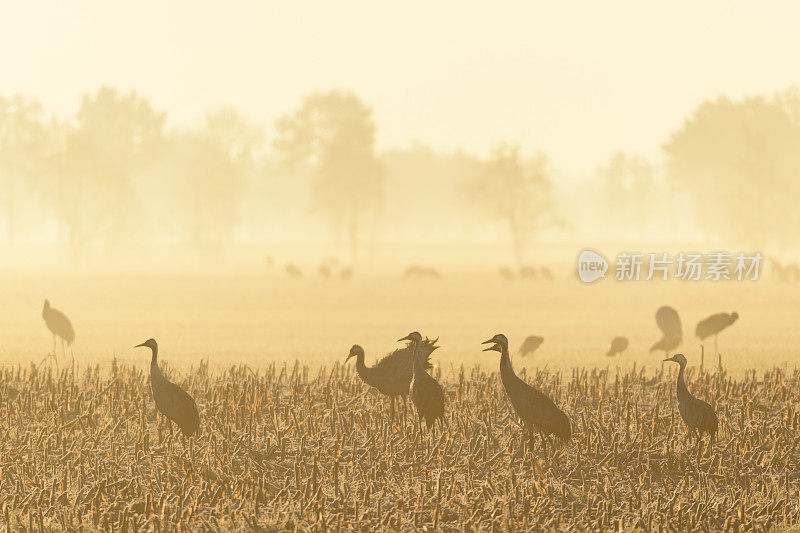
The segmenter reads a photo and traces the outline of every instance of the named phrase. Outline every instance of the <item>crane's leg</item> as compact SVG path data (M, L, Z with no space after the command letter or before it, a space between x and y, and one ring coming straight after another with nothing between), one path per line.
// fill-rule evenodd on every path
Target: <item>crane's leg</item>
M390 426L393 426L394 422L395 412L395 397L393 396L391 397L390 398Z

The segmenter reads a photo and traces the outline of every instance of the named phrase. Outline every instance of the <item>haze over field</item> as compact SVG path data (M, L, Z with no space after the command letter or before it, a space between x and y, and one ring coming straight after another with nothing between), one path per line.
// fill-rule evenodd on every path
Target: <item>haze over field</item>
M465 3L332 4L236 2L224 9L184 2L145 2L123 7L100 2L30 2L0 22L0 276L2 280L0 356L4 361L33 360L49 346L38 311L45 296L71 316L77 328L76 354L94 362L130 356L130 343L155 334L179 357L257 364L300 357L314 363L340 358L350 342L364 342L373 357L389 350L399 331L418 328L443 339L442 363L477 362L473 341L494 330L507 330L518 343L529 333L543 334L542 365L607 364L602 355L613 335L631 338L630 359L640 360L657 334L652 315L661 304L675 305L686 321L686 349L696 350L693 323L711 312L738 310L743 319L724 335L731 366L791 363L795 350L793 295L797 292L800 185L800 91L792 53L800 47L795 4L742 5L678 2L659 12L635 2L538 4L506 1L491 10ZM614 258L618 252L761 252L765 258L757 282L599 282L599 287L582 285L574 275L575 258L587 246Z

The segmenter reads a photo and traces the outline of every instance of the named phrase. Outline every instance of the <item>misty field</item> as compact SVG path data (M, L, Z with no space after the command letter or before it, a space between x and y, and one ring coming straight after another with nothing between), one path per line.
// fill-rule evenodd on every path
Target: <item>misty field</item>
M657 529L668 524L679 530L793 528L800 522L799 386L797 312L798 286L765 280L749 283L611 282L585 286L564 272L553 281L505 282L493 273L452 273L439 280L405 280L391 273L357 276L353 280L291 279L277 272L243 274L146 274L80 275L8 274L0 278L0 509L0 522L11 530L65 528L141 530L208 529L433 529ZM399 345L394 340L415 329L440 340L442 348L434 353L435 372L447 390L447 425L432 436L416 434L410 417L390 423L387 400L361 383L351 364L342 365L352 343L364 345L368 364ZM545 451L540 440L525 439L497 375L498 354L480 352L480 342L501 331L509 335L513 353L527 334L543 335L545 342L533 356L513 358L517 373L547 393L571 416L573 440ZM690 391L713 404L720 418L720 437L712 452L700 455L678 414L675 396L675 365L661 366L662 355L646 352L660 336L652 315L665 303L681 312ZM159 340L161 368L197 399L202 427L190 444L169 431L155 413L147 374L150 352L132 347L151 336ZM46 360L52 341L39 314L45 296L70 316L77 332L76 344L56 363ZM724 371L708 349L701 373L699 341L691 337L697 320L722 310L740 312L740 320L718 338ZM620 357L603 355L615 335L627 335L631 347Z

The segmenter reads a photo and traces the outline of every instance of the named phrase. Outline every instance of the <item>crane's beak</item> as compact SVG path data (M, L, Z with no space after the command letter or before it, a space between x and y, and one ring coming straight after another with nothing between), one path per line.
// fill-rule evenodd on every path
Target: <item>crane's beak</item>
M345 362L349 361L350 358L354 357L354 354L352 353L350 353L347 357Z
M397 342L408 340L412 340L408 337L410 336L405 336L407 337L400 338Z
M674 360L671 356L670 358L666 358L663 360L664 362L669 361L674 361Z
M140 344L139 344L133 347L142 347L146 346L146 343L142 343Z
M482 350L482 351L486 352L487 351L500 351L496 349L500 346L496 343L495 344Z
M486 341L482 342L482 344L496 343L497 342L493 338Z

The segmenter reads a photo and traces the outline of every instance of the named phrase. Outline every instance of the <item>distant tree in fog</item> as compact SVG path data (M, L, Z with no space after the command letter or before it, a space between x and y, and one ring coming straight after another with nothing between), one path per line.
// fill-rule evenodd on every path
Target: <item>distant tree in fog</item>
M800 216L797 207L800 200L800 90L795 88L771 97L759 96L736 101L723 97L703 102L663 146L667 159L668 177L674 185L687 191L694 202L697 221L711 235L734 240L759 250L763 245L796 246Z
M301 108L292 114L279 119L276 124L278 136L273 145L288 169L298 172L309 170L313 177L312 208L330 220L335 237L345 232L349 245L352 260L356 262L358 249L368 214L374 214L382 207L383 193L383 170L375 154L375 126L371 109L352 93L343 91L334 91L326 93L316 93L304 98Z
M55 216L66 228L71 251L78 259L89 243L98 243L111 253L127 246L146 220L146 211L142 209L142 199L138 197L137 182L146 170L161 154L165 148L164 126L165 114L155 111L149 101L133 92L123 95L113 88L103 87L94 95L85 95L72 123L66 127L61 161L48 189Z
M656 199L655 169L645 158L638 156L630 156L618 151L605 166L601 167L598 171L605 193L606 210L614 226L614 233L618 235L622 233L635 233L639 238L652 213Z
M50 130L40 103L17 96L7 99L0 96L0 191L0 211L4 219L7 242L14 242L21 212L26 210L33 195L46 171L45 166L52 149Z
M495 148L490 157L483 165L483 169L478 178L468 183L468 197L473 204L484 209L487 215L506 226L511 236L514 256L518 267L522 266L529 246L533 240L543 229L558 222L555 212L555 200L550 167L546 156L540 152L530 160L524 160L520 154L519 146L511 144L504 144Z
M230 242L239 219L241 199L249 176L255 168L255 155L263 140L263 131L246 120L232 108L225 108L206 115L204 126L199 129L176 134L173 140L171 154L174 163L167 167L177 187L169 194L173 200L170 205L172 212L171 217L181 238L197 250L210 255L216 255L224 245Z

